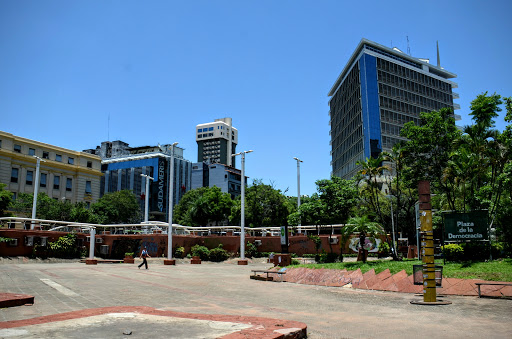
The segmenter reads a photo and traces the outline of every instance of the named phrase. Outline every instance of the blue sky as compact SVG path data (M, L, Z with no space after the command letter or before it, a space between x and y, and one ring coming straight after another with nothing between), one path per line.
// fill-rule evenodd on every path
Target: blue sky
M363 2L333 1L234 1L44 1L40 0L12 1L2 0L0 6L0 130L31 139L75 150L92 148L106 140L122 140L134 146L179 142L188 160L197 161L195 125L224 117L232 117L234 126L239 129L239 150L255 150L246 157L246 174L253 179L257 177L294 196L297 191L295 156L301 158L301 194L313 194L316 189L314 181L330 177L328 92L360 40L364 37L386 46L395 46L407 52L407 35L412 56L426 58L436 64L436 40L440 43L441 66L457 75L461 121L460 125L469 124L469 104L478 94L486 91L512 97L511 26L512 1L367 1ZM505 126L500 116L498 128Z

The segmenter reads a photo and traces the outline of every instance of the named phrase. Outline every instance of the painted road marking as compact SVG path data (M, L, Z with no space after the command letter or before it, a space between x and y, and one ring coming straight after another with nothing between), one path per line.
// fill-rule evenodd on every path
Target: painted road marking
M41 279L43 278L39 279L44 283L60 292L65 295L68 296L78 296L78 294L67 288L49 279Z

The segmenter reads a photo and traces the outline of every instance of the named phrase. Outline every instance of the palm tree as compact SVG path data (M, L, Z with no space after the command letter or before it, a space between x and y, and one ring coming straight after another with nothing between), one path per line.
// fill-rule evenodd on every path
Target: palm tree
M366 262L367 256L367 252L364 248L365 241L367 236L372 237L381 234L385 234L384 230L380 224L373 222L366 215L361 217L354 217L349 219L347 223L342 229L342 235L347 236L347 237L355 233L359 233L360 245L360 251L362 251L362 258L363 262Z
M366 158L364 162L359 161L355 163L363 168L358 172L365 177L364 181L366 184L367 188L370 192L370 202L378 216L381 221L383 220L382 212L381 212L379 200L380 193L379 186L378 177L383 174L385 170L389 171L391 169L386 165L381 164L389 158L383 154L379 154L378 158Z

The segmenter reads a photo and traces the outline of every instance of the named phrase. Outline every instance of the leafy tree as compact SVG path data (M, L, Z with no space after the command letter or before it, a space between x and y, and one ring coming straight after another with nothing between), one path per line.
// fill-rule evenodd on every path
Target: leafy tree
M372 211L376 213L381 222L384 220L380 204L382 194L381 189L382 181L384 172L390 170L390 168L382 163L388 158L384 154L380 154L375 158L366 158L365 162L358 161L356 164L362 167L359 173L362 177L363 183L361 190L367 193L366 196L369 197L368 202Z
M9 216L7 212L6 211L10 204L11 204L12 198L12 192L5 190L6 184L0 183L0 217L2 217Z
M288 216L292 207L288 199L282 194L280 190L274 188L270 185L263 184L262 180L254 180L253 184L245 190L245 223L251 227L262 227L286 225ZM230 221L236 224L240 223L241 213L241 198L239 197L235 202L231 211Z
M360 247L362 251L363 262L366 262L367 251L364 248L365 240L367 236L374 237L380 234L385 234L384 230L380 224L373 222L366 215L361 217L354 217L349 219L347 223L342 229L342 234L346 237L352 235L350 234L359 233L360 243Z
M131 190L122 190L117 192L107 193L91 206L91 220L93 223L106 224L137 223L141 221L141 214L140 207L135 196Z
M200 187L186 192L174 209L173 214L173 222L183 225L197 226L201 225L205 225L207 223L198 222L196 223L191 214L193 208L196 201L200 199L203 195L209 188L205 187Z
M228 220L233 203L229 194L222 192L220 188L215 186L213 187L202 187L188 192L184 195L175 209L175 212L173 216L174 221L182 225L199 226L204 226L211 222L218 224L223 221Z
M456 127L452 110L445 108L438 111L426 112L420 114L421 123L418 127L413 122L405 123L400 135L409 139L403 146L403 152L404 159L410 169L407 174L410 184L416 186L418 181L422 180L426 180L430 181L432 189L446 195L448 205L450 209L455 210L455 198L449 183L442 179L453 149L454 141L460 138L461 133Z
M11 201L9 209L14 212L16 216L30 216L31 214L32 207L33 203L33 194L25 193L19 193L16 199L12 201Z

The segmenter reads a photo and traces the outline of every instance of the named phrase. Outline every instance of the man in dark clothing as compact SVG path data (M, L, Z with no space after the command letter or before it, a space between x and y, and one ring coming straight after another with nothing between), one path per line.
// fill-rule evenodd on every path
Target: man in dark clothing
M147 251L147 248L144 246L143 250L141 251L140 258L144 259L143 260L143 262L138 266L139 270L141 266L144 265L145 265L145 268L148 269L147 257L150 257Z

